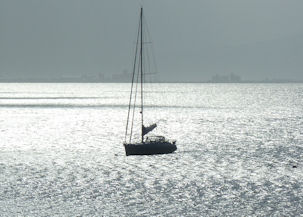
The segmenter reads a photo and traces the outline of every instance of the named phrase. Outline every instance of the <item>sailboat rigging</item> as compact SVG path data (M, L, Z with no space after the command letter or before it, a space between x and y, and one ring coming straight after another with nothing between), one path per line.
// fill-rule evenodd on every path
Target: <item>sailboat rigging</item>
M140 18L136 46L132 77L132 81L129 102L127 118L125 137L124 145L125 149L126 155L144 155L165 154L174 152L177 148L175 143L177 141L170 141L166 139L162 136L146 137L146 140L144 136L156 128L158 124L153 124L149 126L144 126L144 103L143 98L144 94L143 83L144 85L143 58L144 41L143 34L143 9L141 6L140 14ZM141 141L136 143L132 142L133 127L135 111L136 107L136 102L138 89L139 77L140 79L140 98L141 104L140 108L141 120ZM129 138L129 141L126 140Z

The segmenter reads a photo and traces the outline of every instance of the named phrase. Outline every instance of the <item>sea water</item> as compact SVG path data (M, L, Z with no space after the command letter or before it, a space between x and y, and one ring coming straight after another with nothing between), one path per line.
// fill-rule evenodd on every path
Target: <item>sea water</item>
M124 139L130 88L130 84L2 84L0 86L0 216L272 216L299 216L303 214L303 84L151 84L152 89L145 89L144 102L144 116L146 124L156 122L158 126L154 133L177 141L177 151L173 154L153 156L125 156L123 144ZM134 126L135 138L139 136L139 128ZM139 112L138 107L135 111L135 117Z

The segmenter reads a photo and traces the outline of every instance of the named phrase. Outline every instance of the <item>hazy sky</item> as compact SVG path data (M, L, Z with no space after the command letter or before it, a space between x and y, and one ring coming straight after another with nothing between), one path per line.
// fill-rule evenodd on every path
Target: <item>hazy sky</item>
M245 79L286 78L303 80L303 0L297 0L150 0L144 0L143 4L152 39L159 72L162 79L189 81L205 80L216 74L228 74L232 72L240 75ZM46 75L76 75L84 73L119 73L126 69L131 72L134 45L141 1L136 0L8 0L0 0L0 77L2 73L27 76Z

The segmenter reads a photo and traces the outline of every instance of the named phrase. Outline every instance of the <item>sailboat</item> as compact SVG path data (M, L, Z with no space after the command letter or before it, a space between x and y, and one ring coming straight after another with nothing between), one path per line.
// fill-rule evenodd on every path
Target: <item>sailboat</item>
M143 27L143 7L141 7L140 14L139 26L138 30L133 69L130 96L129 102L127 119L125 136L125 140L123 144L125 148L126 156L131 155L147 155L166 154L174 152L177 148L176 141L171 141L167 139L163 136L151 136L147 137L146 135L157 127L157 124L153 124L149 126L144 126L144 100L143 102L144 90L143 88L144 84L144 63L143 52L144 46ZM141 118L140 124L141 132L141 136L140 141L136 142L132 141L133 132L134 116L136 108L136 101L138 89L140 89L140 111L139 111ZM137 87L140 79L140 88Z

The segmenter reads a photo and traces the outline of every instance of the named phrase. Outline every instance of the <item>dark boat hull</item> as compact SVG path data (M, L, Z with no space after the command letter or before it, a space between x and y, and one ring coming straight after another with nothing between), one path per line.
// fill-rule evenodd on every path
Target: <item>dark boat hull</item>
M174 143L166 142L153 142L151 143L146 143L128 144L124 144L126 155L126 156L133 155L151 155L164 154L168 154L173 152L178 149Z

